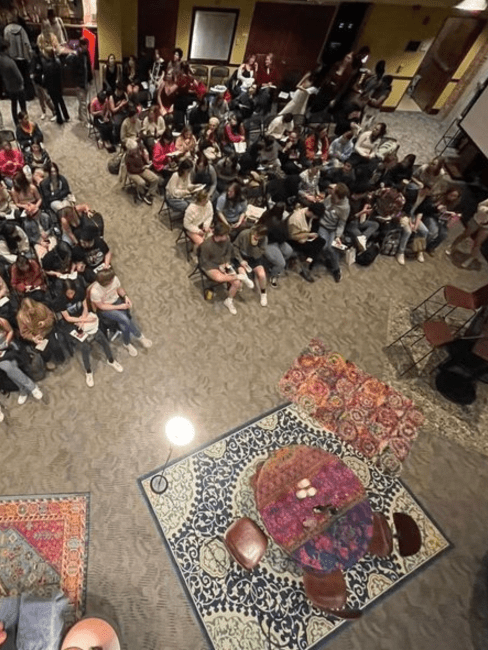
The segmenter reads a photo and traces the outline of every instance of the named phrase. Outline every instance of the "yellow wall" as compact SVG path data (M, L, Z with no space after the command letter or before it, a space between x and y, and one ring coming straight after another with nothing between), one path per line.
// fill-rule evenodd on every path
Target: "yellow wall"
M470 49L460 65L454 74L452 79L459 80L465 73L475 57L481 47L487 42L488 38L488 24L487 24L473 45Z
M99 60L106 60L110 53L114 53L117 60L121 61L123 56L137 53L137 0L98 0L97 15L99 46Z
M111 53L115 54L117 60L122 60L122 46L121 41L122 25L120 7L120 0L99 0L97 10L97 25L99 44L99 60L106 60Z
M371 50L371 56L367 67L373 67L378 60L382 59L386 61L387 74L397 75L410 78L414 76L425 55L426 51L405 52L405 48L409 40L428 42L433 40L441 27L444 21L450 14L449 10L424 7L417 9L408 6L388 5L373 5L360 37L360 45L368 45ZM429 17L428 25L421 24Z
M179 0L179 8L176 38L176 44L183 50L185 58L188 57L189 39L193 10L194 7L199 7L223 9L239 9L239 17L231 56L230 63L238 66L243 60L246 48L255 4L255 0L206 0L203 2L196 0Z

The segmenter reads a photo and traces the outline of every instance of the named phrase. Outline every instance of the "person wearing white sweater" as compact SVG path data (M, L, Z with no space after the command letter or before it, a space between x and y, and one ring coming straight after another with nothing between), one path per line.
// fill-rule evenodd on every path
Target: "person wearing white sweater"
M199 247L212 231L213 209L207 190L201 190L196 196L196 202L190 204L185 211L183 222L183 226L189 237L193 243L195 248Z

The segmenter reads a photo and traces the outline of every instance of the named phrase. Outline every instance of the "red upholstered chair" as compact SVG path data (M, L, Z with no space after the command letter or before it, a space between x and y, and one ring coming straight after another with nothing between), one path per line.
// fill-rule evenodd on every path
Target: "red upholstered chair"
M392 554L393 548L393 534L385 516L381 513L375 511L373 514L373 535L368 549L368 553L379 557L386 557Z
M358 618L363 614L358 610L353 610L345 608L347 600L347 589L344 577L342 571L338 570L327 574L322 574L311 572L305 572L303 577L305 592L310 601L318 608L341 618Z
M396 531L396 536L398 540L400 555L404 557L410 556L415 554L421 549L421 536L419 528L415 521L410 515L403 513L394 513L393 518Z
M234 522L227 530L224 537L224 542L229 552L232 556L245 570L250 571L256 567L262 558L267 548L268 541L266 536L259 526L249 518L245 517Z

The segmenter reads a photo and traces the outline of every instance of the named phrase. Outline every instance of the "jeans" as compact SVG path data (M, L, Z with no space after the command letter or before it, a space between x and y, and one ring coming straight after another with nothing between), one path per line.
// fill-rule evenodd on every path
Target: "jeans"
M408 217L402 217L400 221L400 225L402 226L402 233L398 249L397 254L404 254L406 249L407 244L412 234L412 230L410 220ZM428 238L429 231L423 222L420 222L417 231L418 234L423 237Z
M17 385L21 393L31 392L37 387L33 380L20 370L15 360L0 360L0 369L5 372L8 377Z
M98 330L92 339L92 341L96 341L102 348L108 361L112 363L114 359L108 340L102 331ZM91 345L91 341L86 340L82 342L76 342L81 349L83 363L86 373L92 373L90 359Z
M177 212L185 212L187 208L190 204L190 201L180 198L173 198L166 196L166 202L171 208Z
M8 94L11 101L11 111L14 124L18 124L18 104L20 104L20 109L25 112L27 110L25 94L24 90L18 92Z
M138 339L142 336L140 331L132 319L128 310L104 310L99 312L100 317L104 320L108 320L116 323L122 334L122 338L124 345L129 345L131 334ZM119 301L115 304L119 304L123 301Z
M293 248L286 241L280 244L275 242L267 245L263 255L271 265L270 274L271 277L275 277L281 274L285 269L287 260L294 255Z
M83 125L86 125L88 120L87 113L87 89L78 87L76 90L76 94L78 101L78 118Z
M67 122L70 118L64 100L61 89L50 89L50 96L54 106L54 110L56 118L58 124L63 124L63 119Z
M448 232L447 225L439 221L432 217L426 217L424 226L428 232L427 249L428 251L432 251L438 247L448 236Z
M355 221L348 224L346 228L347 233L356 239L360 236L365 236L367 240L379 229L379 223L374 221L366 220L363 222Z
M323 249L325 258L332 272L336 272L340 269L339 262L339 257L336 249L332 247L332 243L336 238L336 231L328 230L320 226L318 232L320 237L325 240L324 248Z

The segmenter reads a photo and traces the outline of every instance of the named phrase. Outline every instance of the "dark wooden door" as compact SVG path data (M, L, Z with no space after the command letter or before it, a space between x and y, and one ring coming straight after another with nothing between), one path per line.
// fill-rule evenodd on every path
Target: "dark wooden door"
M155 36L155 48L160 50L162 57L167 61L171 60L173 49L176 45L175 43L179 4L179 0L146 0L138 3L138 41L139 51L145 49L145 35ZM183 57L186 59L189 53L185 52Z
M482 30L487 21L469 17L452 17L447 19L425 57L417 73L421 77L413 92L412 97L423 111L429 112L432 108Z
M305 5L299 5L279 3L256 2L247 45L246 56L252 53L262 55L270 52L274 52L276 65L281 75L295 69L300 75L315 68L335 13L335 6Z

